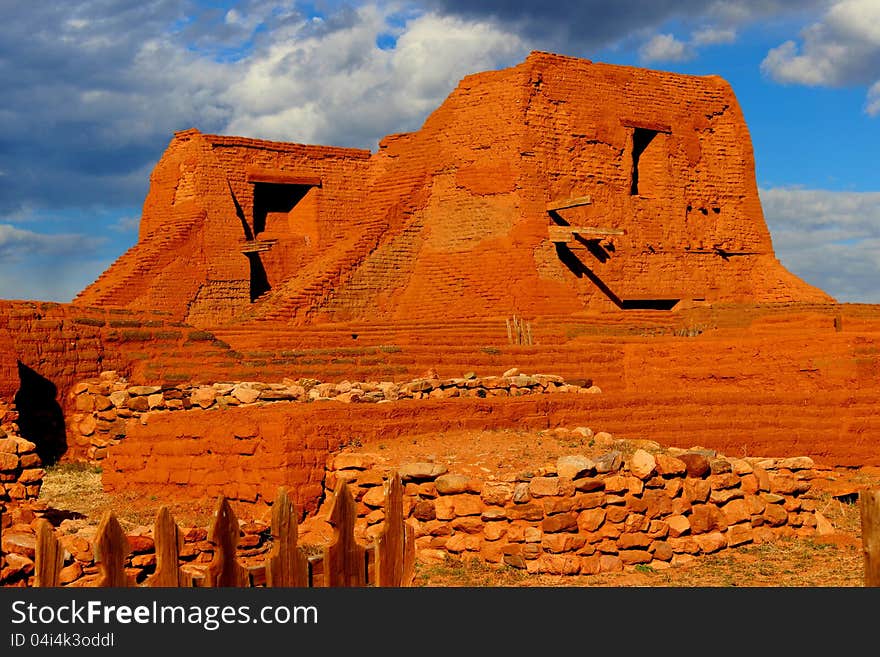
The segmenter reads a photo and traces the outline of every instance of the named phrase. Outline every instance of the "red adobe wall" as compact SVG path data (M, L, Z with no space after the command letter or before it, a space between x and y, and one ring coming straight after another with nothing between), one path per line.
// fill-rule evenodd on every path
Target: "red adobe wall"
M750 136L732 89L717 76L698 77L606 64L536 52L516 67L467 76L417 132L386 137L377 152L207 135L191 130L177 134L153 173L138 243L77 299L77 303L161 309L197 325L214 326L254 318L300 323L362 319L437 321L452 318L569 314L662 300L691 302L831 302L830 297L788 273L776 259L758 198ZM291 211L277 211L264 228L253 216L258 185L291 181L309 185L307 194ZM564 225L597 229L575 237L550 239ZM581 200L552 214L548 209L574 199Z

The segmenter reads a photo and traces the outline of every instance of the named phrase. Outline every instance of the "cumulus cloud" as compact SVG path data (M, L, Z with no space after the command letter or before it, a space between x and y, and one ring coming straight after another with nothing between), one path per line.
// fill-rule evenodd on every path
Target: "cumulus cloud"
M779 259L793 272L843 302L880 303L880 289L876 286L880 277L880 192L847 192L783 187L759 190L763 208Z
M683 61L691 58L693 54L688 47L686 43L679 41L673 34L657 34L640 48L639 53L641 60L645 62L666 61Z
M874 84L869 95L866 110L871 116L878 113L876 102L876 86L880 69L880 4L875 0L836 0L819 21L802 30L800 42L789 40L770 50L761 65L762 71L775 80L784 83L795 83L813 86L822 85L834 86Z
M275 139L372 147L383 134L415 129L467 73L512 63L527 54L527 46L521 39L484 22L467 22L455 17L426 14L413 19L398 29L390 26L384 13L374 6L361 7L351 21L328 32L309 34L310 23L302 23L288 39L278 39L240 63L240 76L223 97L231 116L224 129L233 133ZM378 36L394 29L397 37L394 49L380 49L376 44Z

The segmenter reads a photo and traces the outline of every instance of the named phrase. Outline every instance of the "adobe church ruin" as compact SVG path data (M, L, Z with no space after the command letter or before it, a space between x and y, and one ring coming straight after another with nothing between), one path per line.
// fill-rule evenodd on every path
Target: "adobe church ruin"
M750 136L732 89L721 78L678 75L535 52L513 68L467 76L417 132L384 137L377 152L202 134L194 129L177 133L153 172L137 243L76 298L75 304L164 310L189 323L206 327L263 318L290 322L470 318L520 314L540 316L619 308L669 309L704 302L833 302L829 296L792 275L776 260L757 194Z

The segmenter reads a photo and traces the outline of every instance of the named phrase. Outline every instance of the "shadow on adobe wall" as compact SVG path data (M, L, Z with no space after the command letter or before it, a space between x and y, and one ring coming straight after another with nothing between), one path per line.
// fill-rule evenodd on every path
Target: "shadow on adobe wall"
M67 446L63 412L57 400L57 388L53 383L18 360L18 370L20 386L14 400L19 416L18 423L21 436L35 444L37 452L44 465L54 464L66 450Z

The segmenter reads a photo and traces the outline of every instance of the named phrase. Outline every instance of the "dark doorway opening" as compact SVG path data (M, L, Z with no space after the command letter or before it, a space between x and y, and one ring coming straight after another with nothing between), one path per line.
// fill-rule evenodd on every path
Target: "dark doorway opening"
M250 301L253 302L259 297L271 289L267 274L258 252L250 252L245 254L249 261L250 283L249 291L250 297Z
M254 235L256 236L265 231L267 227L267 217L274 213L289 213L304 198L311 188L311 185L299 184L254 183Z
M633 135L632 166L631 184L630 195L639 195L639 160L643 152L646 150L658 133L657 131L644 128L633 128Z
M50 381L18 360L17 364L20 386L14 398L14 402L19 416L18 423L21 436L36 445L36 451L44 465L52 465L63 455L67 448L64 418L61 407L57 401L57 387Z
M679 301L679 299L630 299L622 301L621 308L625 310L672 310Z

